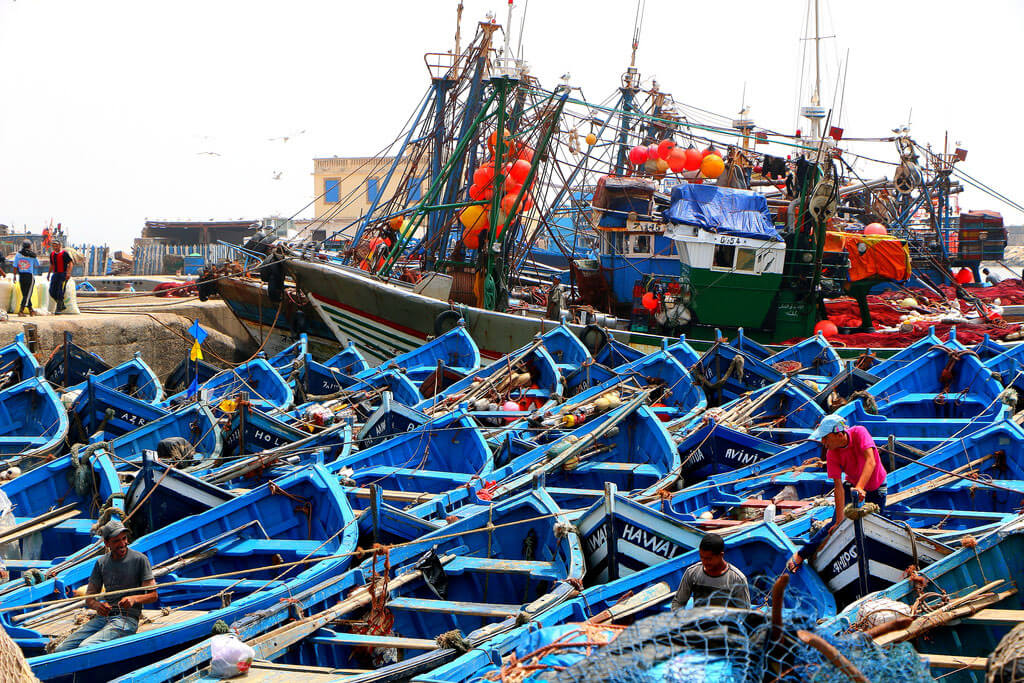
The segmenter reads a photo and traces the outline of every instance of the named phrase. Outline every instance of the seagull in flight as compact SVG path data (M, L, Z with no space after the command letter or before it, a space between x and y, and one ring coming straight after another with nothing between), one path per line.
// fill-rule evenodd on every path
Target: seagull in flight
M274 173L273 174L272 179L275 180L279 180L281 177L283 172L282 171L278 171Z
M268 138L268 141L280 141L286 143L293 137L297 137L306 133L306 128L295 133L287 135L270 138Z
M218 156L216 157L223 156L219 153L210 151L207 151L203 152L198 152L197 155Z

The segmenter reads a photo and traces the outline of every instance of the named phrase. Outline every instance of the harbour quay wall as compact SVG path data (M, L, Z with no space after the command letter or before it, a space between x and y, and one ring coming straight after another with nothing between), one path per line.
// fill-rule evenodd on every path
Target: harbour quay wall
M196 319L209 335L202 345L204 360L219 366L246 360L257 350L257 346L223 301L213 300L203 302L193 299L180 301L153 296L142 297L112 300L79 298L78 303L82 313L73 315L43 315L21 317L11 314L6 322L0 322L0 345L11 344L19 333L25 333L35 355L42 365L55 350L63 346L65 332L70 332L75 344L100 356L111 366L129 360L137 351L162 380L189 354L192 344L188 329Z

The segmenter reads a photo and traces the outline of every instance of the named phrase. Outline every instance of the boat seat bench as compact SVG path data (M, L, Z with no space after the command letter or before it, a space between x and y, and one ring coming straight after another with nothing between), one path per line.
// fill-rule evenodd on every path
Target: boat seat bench
M490 572L506 574L512 573L523 574L529 574L532 578L550 580L559 580L565 578L564 572L559 572L555 563L542 561L508 560L467 557L456 557L445 568L446 573L465 572Z
M521 609L519 605L509 605L486 603L478 603L459 601L398 597L388 601L387 606L390 609L443 613L462 616L476 616L483 617L504 618L516 615Z
M422 650L433 650L438 648L436 641L427 639L411 638L392 636L380 636L364 634L344 633L340 633L328 636L316 636L310 639L313 644L330 645L341 645L355 647L376 647Z

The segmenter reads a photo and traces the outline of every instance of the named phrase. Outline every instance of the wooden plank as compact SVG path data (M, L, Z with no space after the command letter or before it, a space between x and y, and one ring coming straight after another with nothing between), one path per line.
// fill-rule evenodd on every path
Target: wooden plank
M404 503L417 503L433 499L438 494L383 490L382 493L383 500ZM371 492L369 488L361 487L346 488L346 491L355 494L356 498L361 499L367 499L371 498Z
M402 649L433 650L439 648L435 640L427 639L371 635L348 633L338 633L333 635L312 638L312 642L316 643L354 646L389 647Z
M943 474L916 486L888 495L886 501L887 505L895 504L920 494L960 480L966 478L962 476L956 476L975 469L977 465L994 458L996 454L989 454L952 470L947 474Z
M400 609L415 611L452 614L457 615L503 618L516 615L522 608L518 605L511 605L444 600L399 597L388 601L387 605L389 609Z
M75 508L75 504L70 504L28 520L6 530L0 537L0 544L10 543L36 532L59 524L80 514Z
M963 618L961 623L984 625L1015 625L1024 621L1024 610L1014 609L1004 609L988 608L980 611L974 614Z
M446 571L450 572L463 571L510 574L526 574L537 575L548 579L557 580L563 578L557 571L557 566L554 562L493 559L470 557L457 557L450 565Z
M929 667L933 668L957 670L963 670L961 669L984 671L987 665L987 658L983 657L975 657L951 655L925 654L920 654L920 656Z

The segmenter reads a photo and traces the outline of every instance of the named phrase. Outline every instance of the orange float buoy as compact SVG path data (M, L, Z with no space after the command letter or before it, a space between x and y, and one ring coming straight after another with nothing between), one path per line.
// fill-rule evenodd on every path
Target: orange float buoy
M684 171L686 158L686 151L680 148L676 147L669 154L666 160L671 171L677 173Z
M684 169L688 171L694 171L700 168L701 162L703 158L701 152L692 147L689 148L684 151L685 157Z
M719 177L724 170L724 162L721 157L716 154L709 154L703 158L700 167L701 173L705 176L713 179Z
M822 334L825 337L829 337L838 335L838 326L830 320L826 319L818 322L814 328L814 332Z
M863 233L865 235L887 235L887 229L884 225L880 223L875 222L869 224L864 228Z

